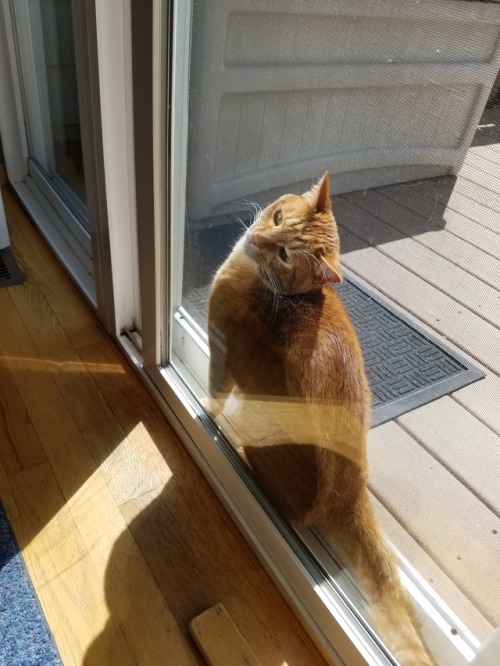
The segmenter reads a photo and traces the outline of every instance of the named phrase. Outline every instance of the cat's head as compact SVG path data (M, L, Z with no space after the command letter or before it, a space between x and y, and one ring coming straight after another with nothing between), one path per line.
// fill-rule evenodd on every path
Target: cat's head
M302 195L284 195L264 209L248 230L245 236L243 245L245 253L257 264L262 281L273 291L280 294L292 294L305 293L326 283L338 283L342 281L339 259L339 240L336 224L333 216L329 191L329 176L326 172L320 182Z

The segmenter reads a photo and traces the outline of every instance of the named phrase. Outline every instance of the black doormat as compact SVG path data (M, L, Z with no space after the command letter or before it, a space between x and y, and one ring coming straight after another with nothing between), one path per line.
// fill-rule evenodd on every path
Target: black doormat
M415 324L411 320L358 281L352 274L344 270L345 281L336 287L356 329L364 355L366 369L372 393L372 426L376 426L485 377L484 373L466 359L457 354L440 340ZM206 275L200 280L207 266L216 267L221 264L233 244L229 239L237 239L243 229L233 223L223 228L203 229L189 235L193 263L190 267L185 265L185 284L188 279L188 273L196 266L200 286L189 289L182 302L186 310L205 331L206 325L210 275Z
M0 249L0 287L8 287L23 283L25 279L24 276L18 267L9 247Z

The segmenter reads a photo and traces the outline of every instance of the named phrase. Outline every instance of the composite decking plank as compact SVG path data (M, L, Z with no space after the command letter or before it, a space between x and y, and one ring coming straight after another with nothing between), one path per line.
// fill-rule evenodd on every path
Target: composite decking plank
M500 385L500 377L493 373L488 372L484 378L460 389L452 394L454 399L479 419L483 423L496 433L500 435L500 411L499 407Z
M500 521L485 505L466 488L427 451L395 422L389 422L370 431L368 450L370 469L370 487L379 500L455 584L470 600L484 617L494 626L498 626L500 619L500 598L495 592L500 554L500 543L498 536Z
M415 240L495 288L498 286L500 270L500 259L497 258L473 245L468 241L448 231L438 215L436 220L434 205L428 207L429 202L424 199L424 206L420 205L423 197L410 187L404 186L388 186L377 190L381 195L394 202L401 205L400 215L382 216L384 220ZM427 210L427 216L423 215L423 210Z
M451 195L452 189L496 212L500 212L500 193L496 192L484 187L479 183L467 179L461 176L456 178L448 176L435 179L431 179L416 181L405 185L419 192L424 196L434 202L437 201L446 206Z
M402 208L395 210L395 215L392 219L396 221L399 214L400 220L396 223L405 225L409 235L413 236L426 231L430 231L436 234L444 230L489 255L497 262L500 255L500 238L499 234L452 209L424 195L420 189L402 185L399 190L394 186L389 186L379 191L387 196L388 201L403 204ZM355 197L359 200L362 193L354 193L344 196L348 198ZM380 214L384 218L384 209L379 206ZM390 203L386 206L391 207ZM391 215L387 216L391 219Z
M341 230L341 244L343 248L342 261L344 265L398 305L412 314L446 339L450 340L459 348L494 372L500 375L500 330L476 315L467 308L445 294L438 288L430 284L345 229Z
M487 159L483 155L476 152L468 152L466 159L466 164L481 172L493 177L498 181L498 185L500 186L500 176L499 178L500 165Z
M469 149L468 154L477 155L499 166L496 168L500 168L500 144L489 144L491 145L478 146L474 146Z
M476 201L467 195L467 189L464 187L462 192L457 189L453 191L447 205L447 209L454 210L480 225L489 229L498 234L500 233L500 212L491 208L483 203Z
M478 640L484 640L490 635L494 628L484 617L470 600L442 570L439 566L398 521L382 503L371 493L371 499L379 522L383 529L385 535L397 549L411 564L441 598L459 617Z
M472 182L494 193L500 192L500 178L482 171L471 158L470 162L465 161L459 173L459 177ZM464 182L463 186L465 190L466 186Z
M500 518L500 436L480 422L461 405L450 397L446 396L396 418L397 423L401 425L456 477L495 514Z
M401 216L400 207L376 192L369 192L350 196L337 204L350 231L423 279L432 284L438 283L441 290L482 318L494 325L500 325L500 301L497 290L446 259L437 257L433 251L412 239L385 222L384 219ZM385 218L374 216L373 211L380 215L385 211Z
M429 222L434 222L440 226L445 224L449 209L464 216L475 223L487 228L496 233L500 233L500 212L468 196L465 188L460 188L461 180L459 180L446 201L438 201L430 196L426 196L423 186L417 189L408 185L398 186L391 185L377 190L382 194L384 194L394 201L401 204L415 213L426 217ZM428 181L427 186L428 193L432 191L432 181ZM470 233L473 233L475 227L473 226Z

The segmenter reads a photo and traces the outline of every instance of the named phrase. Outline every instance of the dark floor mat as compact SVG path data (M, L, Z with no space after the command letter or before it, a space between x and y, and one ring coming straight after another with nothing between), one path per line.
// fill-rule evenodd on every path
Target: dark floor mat
M0 287L8 287L23 283L25 279L22 273L18 267L12 254L9 247L0 249Z
M445 395L484 377L483 373L466 359L458 355L437 338L427 333L359 282L346 271L344 282L336 287L355 326L362 347L373 398L372 425L378 425ZM182 304L205 331L209 289L209 279L205 276L204 284L191 288ZM228 233L226 226L224 243L206 242L206 229L196 239L194 250L208 265L217 266L228 253L227 241ZM215 250L217 257L210 256Z

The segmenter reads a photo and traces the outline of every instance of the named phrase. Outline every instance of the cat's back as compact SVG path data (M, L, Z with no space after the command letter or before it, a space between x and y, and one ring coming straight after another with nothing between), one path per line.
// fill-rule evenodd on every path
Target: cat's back
M289 317L287 332L284 336L282 350L291 386L295 387L296 392L309 398L332 400L345 404L356 405L356 411L363 415L368 411L370 398L361 348L354 328L340 296L332 286L326 285L308 298L299 299L297 306Z

